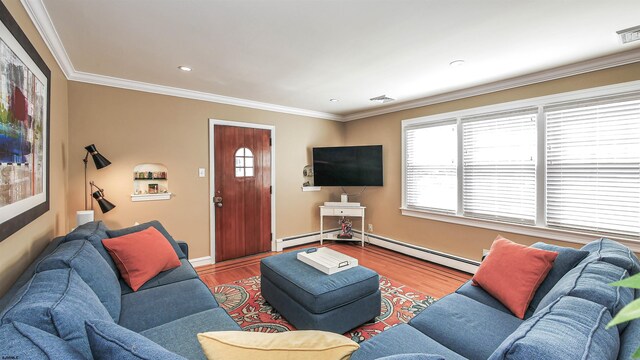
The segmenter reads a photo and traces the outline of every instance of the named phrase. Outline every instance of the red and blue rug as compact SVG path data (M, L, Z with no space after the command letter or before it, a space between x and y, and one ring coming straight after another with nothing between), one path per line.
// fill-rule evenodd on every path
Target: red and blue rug
M263 299L260 288L260 276L255 276L232 283L215 286L212 290L218 302L245 331L270 332L280 332L294 330L296 329ZM370 338L395 325L407 322L435 301L436 299L390 279L380 276L380 289L382 294L381 307L381 313L374 322L366 323L344 335L357 342L361 342Z

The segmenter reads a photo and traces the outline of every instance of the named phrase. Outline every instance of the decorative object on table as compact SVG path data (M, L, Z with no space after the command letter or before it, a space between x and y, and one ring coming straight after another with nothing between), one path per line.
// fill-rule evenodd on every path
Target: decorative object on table
M148 193L151 194L157 194L158 192L158 184L148 184Z
M92 193L92 197L97 201L100 207L102 212L105 213L111 210L116 207L114 204L104 198L104 189L100 188L92 181L90 182L91 188L91 189L95 188L97 190L96 191ZM91 210L93 210L93 201L91 204Z
M4 5L0 2L0 176L0 242L49 210L50 205L49 184L49 168L50 141L49 135L51 72Z
M241 326L244 331L261 332L279 332L297 330L268 303L263 298L261 292L260 276L255 276L228 284L213 286L212 291L220 306ZM379 334L384 330L398 324L406 323L419 313L435 302L434 298L381 275L378 283L382 294L380 315L375 318L375 322L368 322L343 334L357 342L361 342Z
M338 238L343 239L353 239L352 223L349 219L345 218L341 218L341 219L337 221L340 226L340 232L337 236Z
M76 217L77 221L77 226L79 226L94 220L93 204L91 204L91 209L89 209L89 195L93 196L93 188L87 190L87 181L88 159L90 154L97 171L110 165L112 163L105 157L99 153L95 145L92 144L85 147L86 153L83 159L84 167L84 210L80 211L77 211ZM92 180L90 183L93 184Z

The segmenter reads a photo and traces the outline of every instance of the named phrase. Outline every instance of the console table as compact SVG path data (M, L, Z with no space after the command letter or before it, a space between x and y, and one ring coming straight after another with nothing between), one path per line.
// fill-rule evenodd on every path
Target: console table
M322 246L323 240L348 241L360 241L362 246L364 247L364 238L365 234L364 230L365 218L365 206L320 206L320 243ZM359 238L354 234L353 238L349 239L342 239L330 234L324 234L324 228L323 224L325 216L340 217L361 217L361 235Z

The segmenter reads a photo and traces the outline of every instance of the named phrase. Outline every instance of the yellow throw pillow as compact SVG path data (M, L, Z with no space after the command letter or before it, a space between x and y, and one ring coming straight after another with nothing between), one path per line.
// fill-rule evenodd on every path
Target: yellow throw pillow
M359 348L359 344L342 335L329 332L312 330L302 330L277 333L269 333L234 331L227 331L199 333L197 337L208 360L221 359L230 360L241 359L282 360L305 359L311 360L316 359L322 360L331 359L349 359L352 353Z

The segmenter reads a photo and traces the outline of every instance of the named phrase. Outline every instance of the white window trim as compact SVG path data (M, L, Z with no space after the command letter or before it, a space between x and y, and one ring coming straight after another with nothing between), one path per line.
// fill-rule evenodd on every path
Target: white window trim
M402 185L401 194L402 204L400 208L402 215L482 228L581 244L585 244L603 236L607 237L620 242L636 252L640 252L640 240L628 237L593 233L551 228L539 225L524 225L491 220L472 218L462 216L462 197L460 192L458 198L458 214L447 214L425 210L408 208L406 200L406 128L422 124L431 123L453 118L457 118L458 130L461 130L461 117L503 111L525 107L537 106L539 110L538 123L538 164L536 168L537 212L537 224L544 224L546 206L545 191L546 154L544 150L546 146L544 133L545 121L542 111L542 106L554 103L578 100L640 90L640 81L633 81L624 83L533 98L467 109L434 115L404 120L401 126L401 147L402 166L401 173ZM461 161L458 161L458 177L462 175ZM458 140L458 147L463 146ZM459 187L463 181L458 181Z

